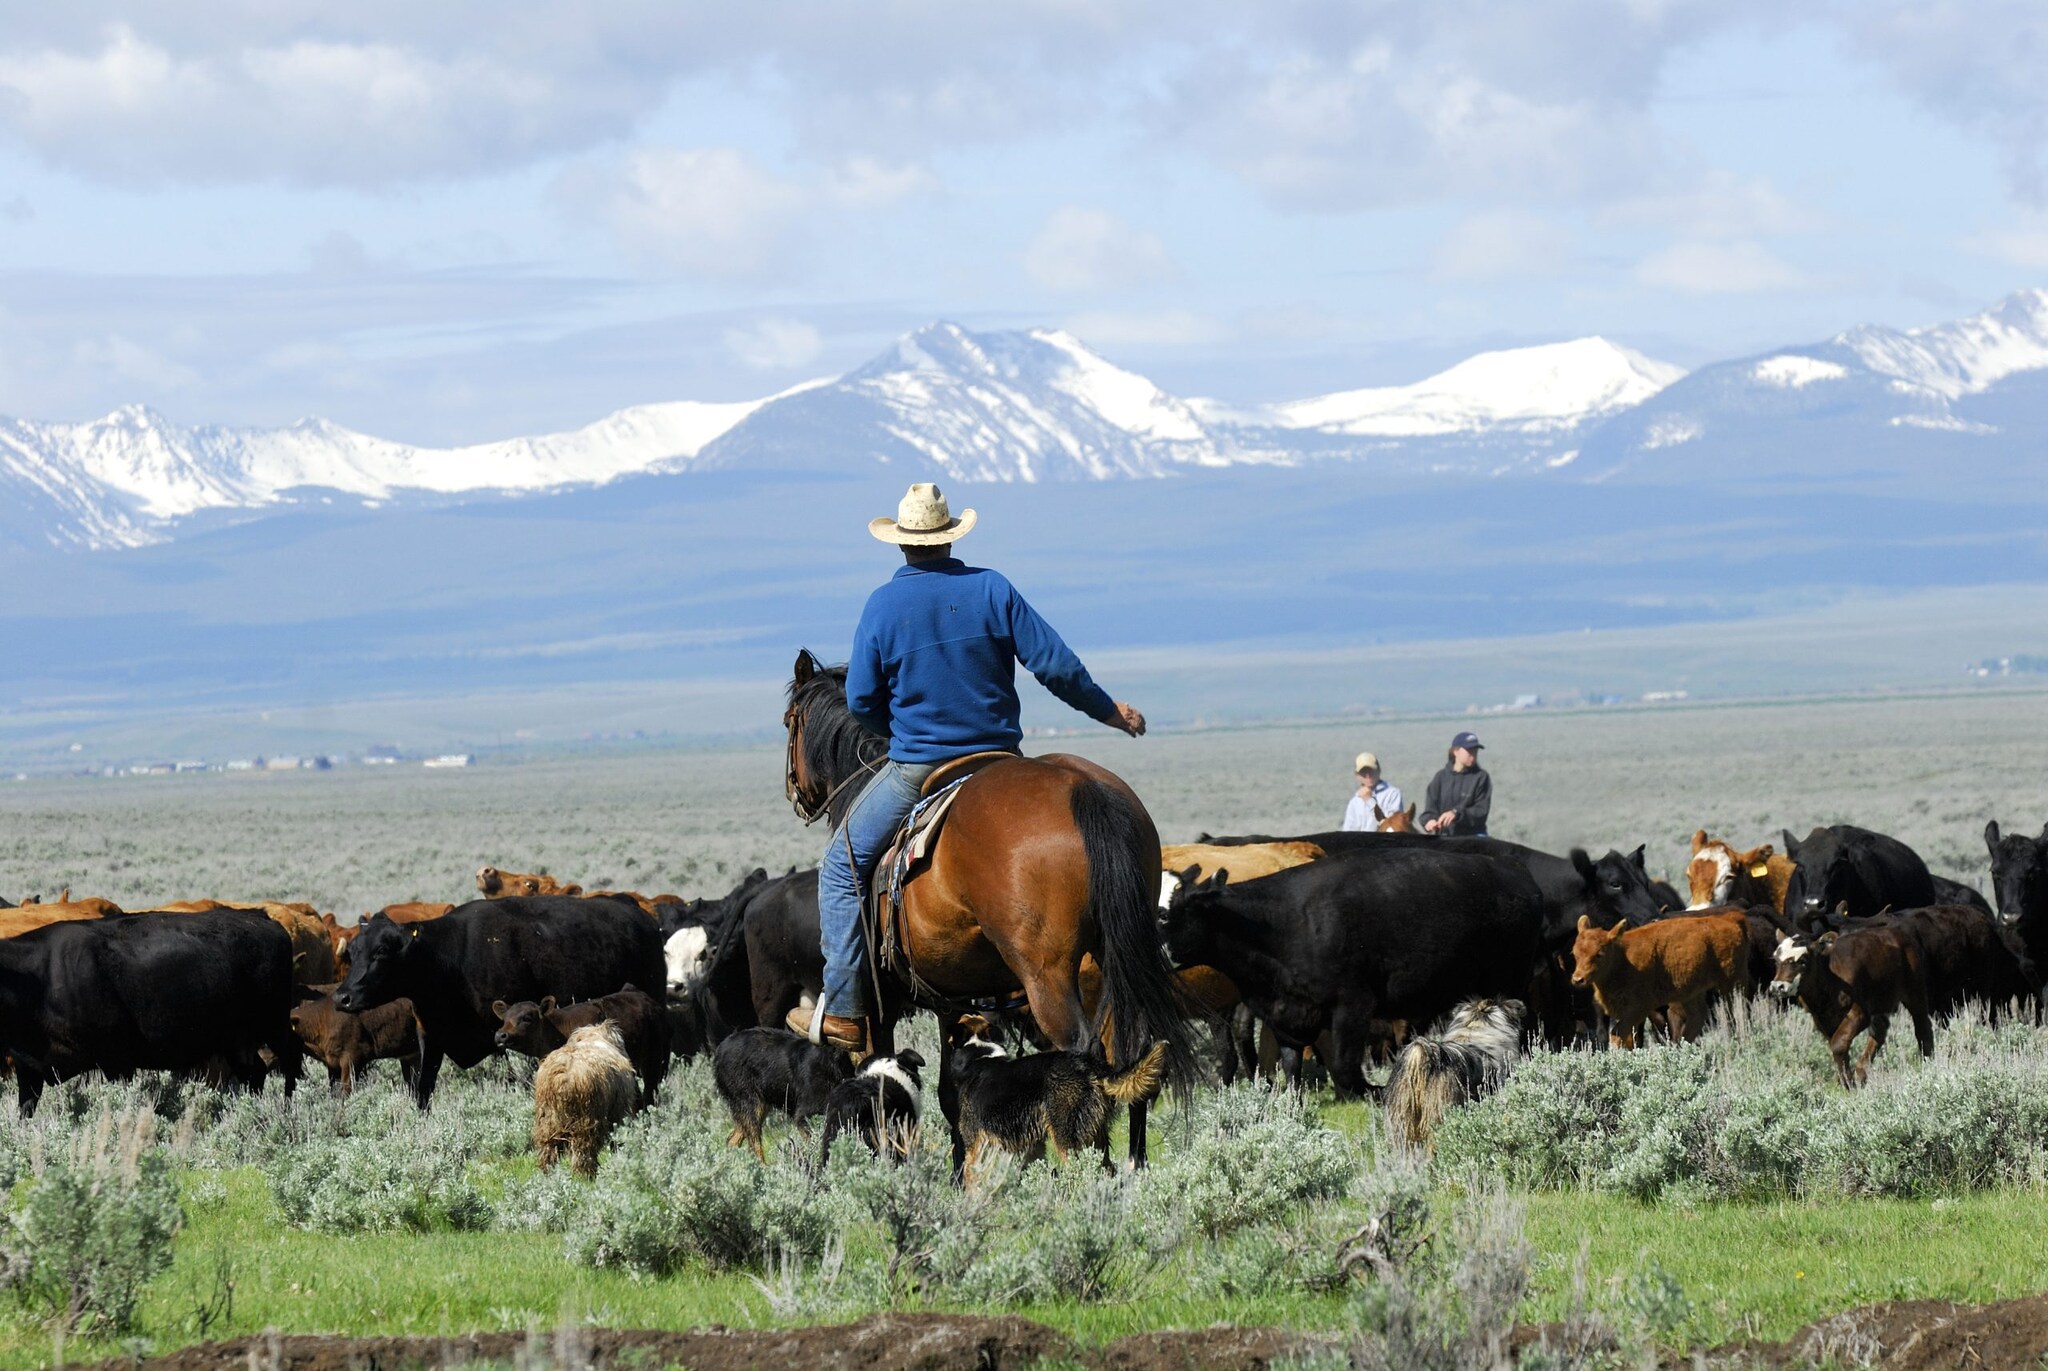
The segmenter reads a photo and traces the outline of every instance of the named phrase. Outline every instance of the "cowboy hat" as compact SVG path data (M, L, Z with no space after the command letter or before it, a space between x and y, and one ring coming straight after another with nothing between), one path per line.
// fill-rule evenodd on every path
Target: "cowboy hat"
M976 510L967 509L957 519L951 515L946 499L934 483L912 483L901 501L895 518L879 517L870 521L869 530L877 540L902 545L926 546L950 543L972 530L977 520Z

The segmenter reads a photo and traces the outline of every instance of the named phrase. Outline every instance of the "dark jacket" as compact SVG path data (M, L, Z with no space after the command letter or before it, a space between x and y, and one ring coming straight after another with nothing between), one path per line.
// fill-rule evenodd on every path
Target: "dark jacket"
M933 763L978 751L1015 749L1022 738L1013 669L1018 660L1057 698L1100 722L1117 718L1113 700L1095 683L1078 658L1001 574L949 558L903 567L869 598L857 630L846 682L848 707L871 730L891 736L890 758L903 763Z
M1450 830L1440 836L1478 836L1486 833L1492 797L1490 775L1480 766L1465 772L1457 772L1445 765L1430 781L1424 806L1418 816L1418 823L1426 823L1446 810L1456 810L1456 817Z

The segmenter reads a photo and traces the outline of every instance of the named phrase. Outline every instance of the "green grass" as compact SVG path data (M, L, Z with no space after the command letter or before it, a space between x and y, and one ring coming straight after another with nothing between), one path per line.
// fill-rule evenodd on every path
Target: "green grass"
M1596 1293L1655 1263L1679 1279L1694 1310L1685 1332L1703 1346L1754 1336L1780 1339L1810 1321L1863 1303L1933 1297L1973 1303L2013 1297L2048 1288L2048 1260L2039 1238L2048 1225L2048 1194L2009 1192L1925 1203L1867 1200L1850 1203L1648 1206L1617 1197L1559 1194L1525 1197L1528 1237L1539 1255L1530 1318L1556 1319L1570 1303L1574 1266L1583 1247ZM143 1335L159 1349L198 1340L195 1312L215 1290L218 1255L228 1252L235 1284L232 1317L207 1331L215 1339L263 1331L435 1335L476 1330L554 1328L566 1318L617 1327L755 1326L777 1322L752 1278L698 1271L659 1281L571 1265L558 1236L539 1234L450 1233L332 1236L295 1231L279 1222L260 1174L242 1170L228 1175L225 1201L192 1204L173 1268L152 1287L143 1312ZM1018 1311L1092 1343L1151 1329L1230 1323L1342 1329L1349 1314L1342 1294L1235 1300L1179 1286L1167 1276L1137 1299L1106 1304L1037 1306ZM0 1323L0 1367L48 1365L54 1348L48 1333L16 1313ZM117 1354L117 1344L91 1341L66 1348L71 1359Z

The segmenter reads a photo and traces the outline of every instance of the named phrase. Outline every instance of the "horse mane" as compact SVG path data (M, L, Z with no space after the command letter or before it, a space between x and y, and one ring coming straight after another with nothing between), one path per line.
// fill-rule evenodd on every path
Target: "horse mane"
M852 775L874 763L887 752L890 740L871 731L852 714L845 701L846 664L819 667L808 679L791 685L787 700L803 720L803 762L807 773L829 792Z

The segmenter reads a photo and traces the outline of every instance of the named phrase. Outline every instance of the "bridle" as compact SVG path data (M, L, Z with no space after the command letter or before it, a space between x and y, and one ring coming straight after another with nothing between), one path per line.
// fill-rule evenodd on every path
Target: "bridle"
M809 800L799 774L799 758L803 717L799 702L793 700L786 710L783 719L786 735L785 795L798 817L808 826L827 815L833 803L849 786L871 774L888 757L885 751L854 771L817 802Z

